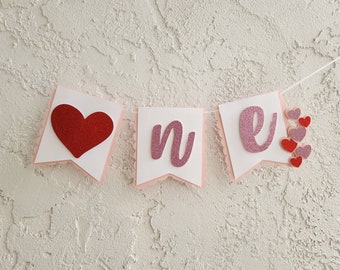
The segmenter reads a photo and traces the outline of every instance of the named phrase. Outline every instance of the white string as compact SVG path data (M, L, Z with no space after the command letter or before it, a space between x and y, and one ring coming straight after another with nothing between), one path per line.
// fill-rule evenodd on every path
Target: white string
M215 113L213 112L218 112L219 110L218 109L216 110L204 111L204 114Z
M307 80L313 76L326 68L340 59L340 56L338 56L338 57L334 59L330 62L316 70L300 80L295 83L284 90L279 92L282 94L283 94L294 88L300 84ZM215 113L213 112L217 112L220 110L216 109L218 110L213 110L205 111L204 114ZM136 114L139 112L133 111L131 112Z
M307 76L290 86L284 90L279 93L283 94L287 92L297 86L305 81L319 72L326 68L340 59L340 56L339 56L333 60L325 65L316 70Z
M127 106L124 110L131 113L135 114L139 114L137 113L139 112L133 109L135 107L129 107L131 106L128 107ZM218 110L214 110L204 111L203 114L208 114L220 111L217 109Z
M326 68L340 59L340 55L325 65L321 67L295 83L279 93L283 94L289 91L318 73ZM36 81L37 82L42 82L42 80L38 79L36 75L30 74L26 71L18 67L11 63L7 63L1 59L2 60L0 63L7 65L11 67L15 70L20 72L24 74L28 77ZM127 106L124 110L130 112L134 114L138 114L138 111L134 111L134 107ZM204 114L214 113L220 111L217 109L218 110L213 110L205 111Z
M136 107L132 106L124 106L126 107L122 110L135 114L139 114L138 113L134 108Z

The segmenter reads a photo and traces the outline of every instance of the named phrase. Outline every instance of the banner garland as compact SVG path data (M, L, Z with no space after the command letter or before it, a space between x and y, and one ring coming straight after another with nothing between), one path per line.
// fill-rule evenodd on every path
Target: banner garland
M285 109L282 94L291 89L340 59L338 57L288 88L280 92L274 92L220 104L215 112L222 145L225 150L227 165L231 181L239 180L262 162L266 161L289 165L297 168L301 166L303 160L308 158L312 149L311 145L302 142L305 137L311 122L311 115L301 116L300 108ZM109 160L125 106L65 88L61 86L57 86L52 98L40 137L33 164L50 164L72 162L97 182L103 182L103 176ZM204 114L209 113L200 108L175 108L139 107L136 116L136 127L135 148L136 153L135 184L141 188L151 183L165 178L170 175L177 179L200 187L204 185L205 160L204 155Z

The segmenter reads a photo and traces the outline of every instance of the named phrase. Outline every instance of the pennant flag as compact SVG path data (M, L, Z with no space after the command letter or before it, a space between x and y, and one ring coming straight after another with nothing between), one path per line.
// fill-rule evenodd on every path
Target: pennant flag
M287 130L283 116L283 111L279 92L272 92L270 93L219 105L220 118L221 118L225 140L225 145L228 151L228 161L230 169L230 176L232 180L237 180L249 172L258 164L262 161L268 161L282 163L288 163L290 154L281 147L281 142L282 138L287 137Z
M170 175L179 180L185 181L201 187L203 184L203 147L204 140L203 133L203 109L193 108L174 108L138 107L137 140L137 156L136 185L140 186L152 181L161 180Z
M71 161L97 181L101 182L107 161L111 152L113 142L118 128L123 106L98 98L58 86L55 92L50 109L39 145L34 162L36 164L52 164L58 162L64 162Z

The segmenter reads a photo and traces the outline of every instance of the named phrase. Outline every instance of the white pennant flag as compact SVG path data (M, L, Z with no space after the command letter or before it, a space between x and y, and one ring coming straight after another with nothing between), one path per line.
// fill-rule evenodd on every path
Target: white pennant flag
M282 107L279 92L273 92L266 94L226 103L219 106L219 110L224 132L226 146L228 151L231 174L230 176L232 180L237 180L249 172L262 161L268 161L282 163L287 163L291 154L282 149L280 144L281 140L287 136L287 129L284 120Z
M141 186L150 182L163 179L170 175L179 180L185 181L201 187L203 183L203 109L191 108L175 108L139 107L138 112L137 137L137 156L136 185Z
M58 86L54 94L53 100L46 121L44 129L34 161L35 164L52 164L58 162L72 162L97 181L101 183L109 156L111 152L113 142L119 126L123 106L118 104Z

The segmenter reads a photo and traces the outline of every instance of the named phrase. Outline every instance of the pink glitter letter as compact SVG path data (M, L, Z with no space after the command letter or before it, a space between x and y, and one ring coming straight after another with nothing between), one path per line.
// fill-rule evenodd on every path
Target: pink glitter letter
M182 138L182 126L181 122L177 121L172 121L166 128L162 137L161 136L161 125L157 125L153 127L152 134L151 153L153 159L159 159L162 155L171 130L174 130L174 137L171 150L171 162L173 166L178 167L182 167L188 160L191 154L195 136L195 132L189 132L188 139L186 147L185 152L182 158L179 158L180 145Z
M256 106L252 106L245 109L241 112L239 124L240 128L240 134L242 143L245 149L249 152L254 153L261 152L267 149L270 145L273 139L275 131L277 118L277 113L272 114L272 121L270 127L269 135L266 141L263 145L258 145L255 139L255 137L261 130L263 126L264 118L264 113L261 107ZM257 114L258 120L255 129L253 125L255 113Z

